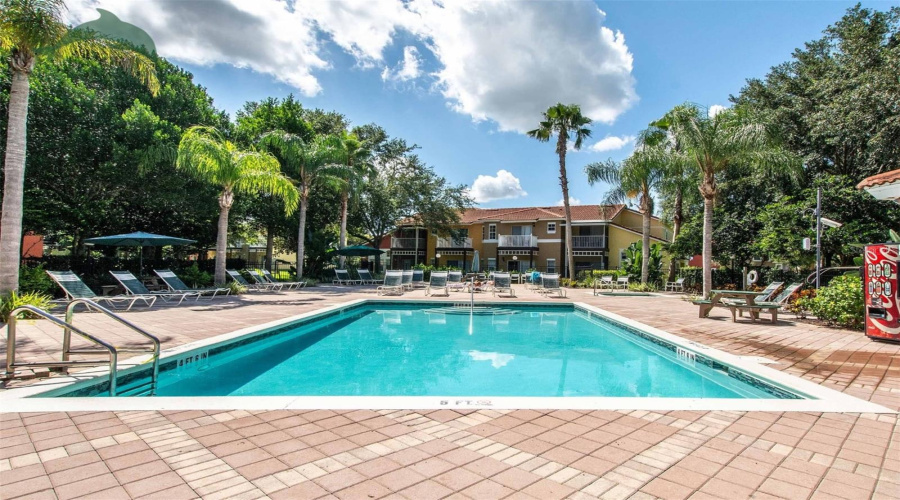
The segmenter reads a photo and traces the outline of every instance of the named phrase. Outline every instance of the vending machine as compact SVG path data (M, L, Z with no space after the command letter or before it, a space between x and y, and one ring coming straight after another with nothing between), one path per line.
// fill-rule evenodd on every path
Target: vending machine
M900 267L900 244L874 244L865 246L864 298L865 316L865 330L868 337L876 339L900 341L900 287L898 283L898 267Z

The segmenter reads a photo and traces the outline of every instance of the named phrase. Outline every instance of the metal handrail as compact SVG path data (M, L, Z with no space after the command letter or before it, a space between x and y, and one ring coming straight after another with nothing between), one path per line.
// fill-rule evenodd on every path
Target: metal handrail
M150 394L154 396L157 385L159 365L160 349L160 342L158 338L104 307L89 299L83 298L72 300L67 306L65 314L65 323L71 326L73 322L74 312L75 307L79 304L83 304L105 314L143 336L151 340L153 344L152 350L127 348L118 350L121 352L153 352L152 361L153 365L152 369ZM71 352L70 347L71 338L70 331L64 331L63 348L63 360L68 360L68 357ZM84 351L75 351L75 353L87 353Z
M66 354L61 362L33 362L17 364L15 358L16 328L18 319L18 314L27 311L44 318L64 329L66 336L70 338L71 331L85 339L104 347L109 354L109 370L110 396L116 396L117 366L117 348L89 334L45 311L31 305L24 305L17 308L10 313L7 328L7 348L6 371L8 376L13 376L16 367L58 367L81 366L98 366L104 364L93 361L69 361Z
M832 272L840 272L857 271L861 273L863 272L863 268L860 266L839 266L837 267L833 267L821 268L818 272L814 272L809 275L805 280L808 285L815 283L817 274L820 277L825 274Z

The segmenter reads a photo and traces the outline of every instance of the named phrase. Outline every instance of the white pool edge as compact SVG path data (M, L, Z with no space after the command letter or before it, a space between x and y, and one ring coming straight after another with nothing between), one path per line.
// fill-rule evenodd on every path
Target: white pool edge
M0 413L68 411L224 410L331 409L533 409L691 411L746 411L864 413L898 413L883 406L863 400L720 350L682 338L662 330L582 302L574 302L575 306L596 315L651 334L676 346L708 357L761 379L815 399L636 398L628 397L499 397L381 396L233 396L120 398L73 397L37 398L31 397L79 383L85 383L108 373L108 369L101 367L84 370L70 376L47 379L24 387L0 391ZM226 343L240 337L372 302L384 302L379 299L358 299L216 336L161 351L161 362L184 353ZM128 359L119 365L121 371L146 361L147 356ZM479 301L480 305L509 305L509 301ZM520 302L515 305L543 306L552 305L544 302ZM414 300L410 302L434 302Z

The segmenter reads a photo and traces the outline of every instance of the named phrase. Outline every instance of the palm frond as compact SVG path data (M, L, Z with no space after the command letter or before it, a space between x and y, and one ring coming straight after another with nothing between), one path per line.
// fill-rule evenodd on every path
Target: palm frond
M204 126L195 126L190 128L183 134L176 153L176 168L186 171L199 180L222 187L231 187L237 181L230 152L226 142L219 131L212 127Z
M45 48L56 46L65 36L68 30L62 19L66 6L64 0L1 0L0 5L0 46L7 50L16 50L32 54Z

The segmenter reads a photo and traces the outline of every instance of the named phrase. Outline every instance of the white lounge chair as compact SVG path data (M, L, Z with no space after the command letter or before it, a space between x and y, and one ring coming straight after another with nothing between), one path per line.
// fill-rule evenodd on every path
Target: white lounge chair
M377 287L376 291L378 295L395 294L402 295L404 292L404 286L402 282L403 278L403 273L400 271L387 271L385 275L384 282L383 284Z
M247 281L239 271L226 269L227 276L240 285L251 291L274 291L275 286L268 284L251 283Z
M448 287L450 291L465 291L466 287L466 283L463 281L462 272L460 271L448 271Z
M289 289L298 289L302 288L306 286L306 281L296 281L292 282L286 281L279 281L275 279L271 272L266 269L262 269L262 275L268 283L279 283L285 286Z
M412 272L412 287L415 288L425 287L426 285L424 278L424 271L420 269L413 269Z
M559 297L564 298L566 297L566 290L560 286L560 281L559 274L552 274L544 273L541 278L541 287L537 290L540 294L549 296L551 294L555 294Z
M402 280L402 284L405 290L413 290L413 270L405 270L401 272Z
M274 281L270 281L264 278L262 274L255 270L247 269L246 271L251 277L254 281L254 284L261 286L268 287L273 290L282 290L286 285L286 284Z
M669 291L683 293L684 291L684 284L685 278L682 277L673 282L667 282L665 287L665 291Z
M515 297L515 291L511 285L511 275L508 273L494 273L492 277L494 285L493 284L492 295L494 296L505 293L511 297Z
M126 291L127 295L138 296L153 296L161 299L165 302L177 300L179 306L187 296L195 297L198 301L202 293L200 292L191 292L151 291L147 289L145 285L128 271L117 271L111 270L110 273Z
M85 284L78 275L71 271L49 271L48 269L47 274L62 288L66 295L64 302L69 302L76 299L88 299L97 302L106 302L114 308L119 304L127 303L126 310L130 310L133 305L138 301L143 301L148 308L153 306L156 300L156 296L144 295L124 295L106 296L98 295Z
M599 280L597 280L597 288L601 290L606 289L612 289L614 285L613 281L613 277L609 275L601 276Z
M214 298L221 293L224 296L230 295L231 289L226 287L213 287L198 289L194 289L187 286L183 282L175 273L168 269L158 270L154 269L154 273L164 282L170 291L177 292L199 292L203 295L209 295L210 299Z
M383 283L383 280L379 280L374 278L368 269L358 269L357 272L358 275L362 284L379 284Z
M616 282L614 288L620 288L624 290L627 290L629 285L629 278L626 276L622 277L619 277Z
M344 285L352 285L361 284L359 280L355 280L351 278L347 270L339 269L335 269L335 279L333 280L333 284Z
M449 296L448 277L448 272L444 271L431 271L430 279L425 291L426 296L439 294Z

